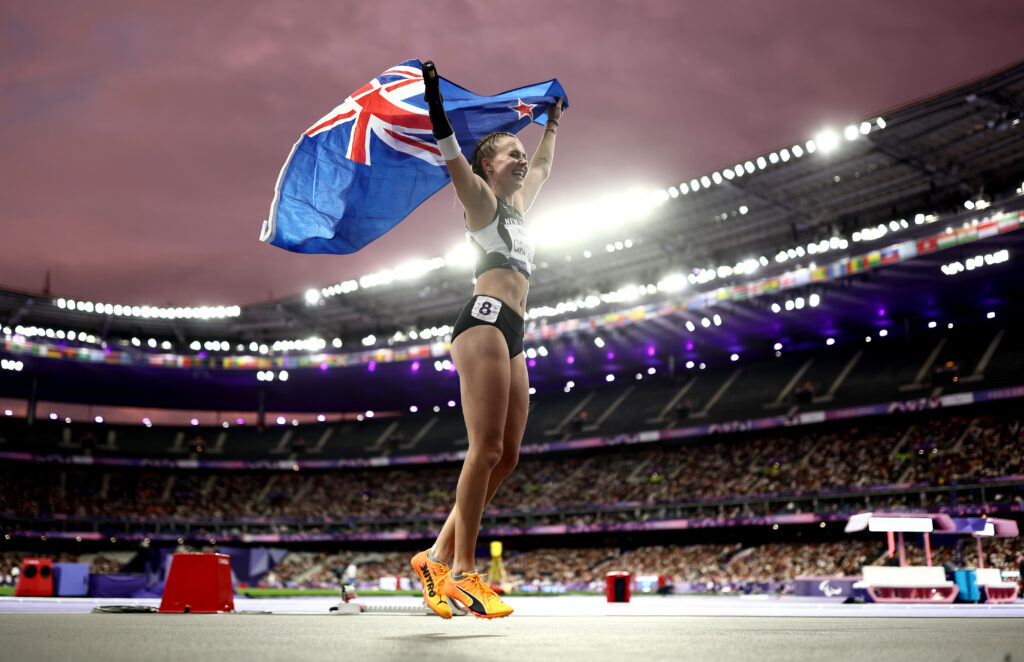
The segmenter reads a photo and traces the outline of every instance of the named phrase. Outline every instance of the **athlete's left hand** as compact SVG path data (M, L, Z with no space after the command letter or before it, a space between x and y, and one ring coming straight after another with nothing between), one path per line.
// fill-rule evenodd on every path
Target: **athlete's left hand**
M556 103L548 107L547 114L549 120L559 121L561 117L563 108L563 99L559 98Z

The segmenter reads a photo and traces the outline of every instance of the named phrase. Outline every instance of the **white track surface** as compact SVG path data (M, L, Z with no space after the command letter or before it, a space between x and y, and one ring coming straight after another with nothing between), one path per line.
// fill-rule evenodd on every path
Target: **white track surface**
M736 616L759 617L854 617L861 618L896 617L983 618L987 617L1024 618L1024 601L1008 604L844 604L835 600L792 597L760 596L666 596L634 595L629 603L608 603L603 596L568 596L512 597L506 600L515 610L514 615L555 617L562 616ZM159 599L97 598L46 598L0 597L0 612L41 613L87 613L97 606L128 605L159 607ZM330 614L330 609L341 601L331 597L273 598L235 598L235 612L268 612L276 614ZM371 608L365 615L409 616L408 613L387 614L384 610L395 607L420 607L423 602L417 597L361 595L353 601ZM374 613L376 607L383 611Z

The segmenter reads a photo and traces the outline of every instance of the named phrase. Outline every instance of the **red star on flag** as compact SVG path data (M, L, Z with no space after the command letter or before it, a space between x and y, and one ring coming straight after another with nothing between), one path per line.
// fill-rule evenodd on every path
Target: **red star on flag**
M517 119L521 119L524 117L530 117L532 120L532 110L537 104L526 104L521 99L517 99L518 105L508 107L520 114Z

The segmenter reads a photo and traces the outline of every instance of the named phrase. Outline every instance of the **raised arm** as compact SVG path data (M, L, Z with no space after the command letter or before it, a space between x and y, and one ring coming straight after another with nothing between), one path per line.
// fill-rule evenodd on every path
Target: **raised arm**
M446 162L457 196L465 209L468 219L489 219L494 213L497 206L497 201L494 194L484 180L473 172L471 166L462 153L444 109L436 67L430 60L422 64L425 89L424 97L427 103L434 136Z
M543 184L550 175L554 154L556 134L562 112L563 101L560 99L548 109L548 118L542 139L532 159L522 188L519 194L524 214L531 207Z

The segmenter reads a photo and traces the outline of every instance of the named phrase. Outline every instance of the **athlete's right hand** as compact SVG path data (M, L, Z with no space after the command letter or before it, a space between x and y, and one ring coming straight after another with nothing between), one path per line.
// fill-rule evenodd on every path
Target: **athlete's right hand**
M423 63L422 67L425 90L424 99L429 104L442 104L443 101L440 93L439 80L435 65L431 60Z

